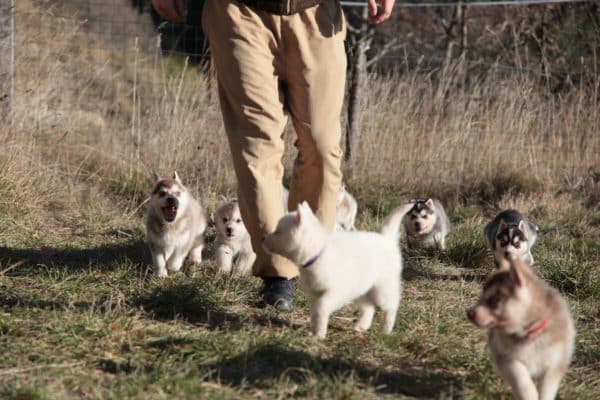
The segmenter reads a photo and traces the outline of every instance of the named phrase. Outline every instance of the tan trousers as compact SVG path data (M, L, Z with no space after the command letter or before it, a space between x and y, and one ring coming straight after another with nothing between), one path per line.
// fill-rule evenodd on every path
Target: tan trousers
M256 10L232 0L207 0L203 12L203 27L209 41L217 76L221 109L238 183L238 199L243 220L250 233L254 250L258 256L252 270L256 276L293 278L298 275L298 267L285 258L266 253L262 247L262 239L265 234L273 231L283 214L282 191L284 141L282 137L287 120L286 111L291 117L297 136L295 144L298 154L294 167L289 199L289 210L294 210L299 203L306 200L322 222L328 227L333 228L338 193L341 183L341 134L340 117L344 94L346 59L344 46L345 22L338 0L325 0L322 4L290 16L279 16Z

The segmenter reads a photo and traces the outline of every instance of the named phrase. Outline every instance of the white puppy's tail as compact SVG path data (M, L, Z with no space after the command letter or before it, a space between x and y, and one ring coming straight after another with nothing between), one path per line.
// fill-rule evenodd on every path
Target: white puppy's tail
M410 203L407 203L393 210L385 219L382 225L381 230L381 234L389 238L395 242L395 243L399 241L401 234L401 225L403 217L413 208L414 204Z

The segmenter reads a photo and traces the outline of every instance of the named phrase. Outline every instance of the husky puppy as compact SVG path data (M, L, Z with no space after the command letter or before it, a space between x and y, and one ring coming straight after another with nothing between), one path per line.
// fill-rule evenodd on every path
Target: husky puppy
M250 272L256 256L252 248L250 236L241 218L238 201L235 199L228 199L222 195L223 204L214 212L214 220L217 231L217 236L215 242L216 252L216 256L218 271L224 273L231 273L235 263L235 272L245 274Z
M347 191L345 186L343 183L338 195L338 199L336 211L336 227L346 231L351 230L355 230L355 221L357 213L357 202L355 198Z
M147 239L152 256L154 268L159 277L167 277L167 271L175 272L180 270L187 256L192 264L197 265L201 262L204 243L203 234L207 225L206 217L199 203L193 197L182 183L176 171L171 179L158 179L151 193L149 206L146 218L146 225Z
M537 238L538 227L516 210L512 209L508 209L499 213L496 217L485 226L484 231L485 239L493 254L497 268L501 260L506 253L515 254L529 265L533 265L533 258L531 254L531 249Z
M555 398L560 382L568 367L574 350L575 328L566 303L558 291L551 287L532 272L522 259L510 253L500 260L500 269L490 276L483 288L483 292L477 305L470 309L467 314L470 321L480 328L488 329L488 344L495 367L511 387L516 397L525 400L550 400Z
M424 199L416 199L409 202L412 206L403 221L409 247L413 248L424 247L438 247L443 250L445 249L445 239L450 229L450 222L440 201L436 199L428 198Z
M389 334L393 328L401 296L402 257L398 244L401 220L411 205L402 207L394 211L384 223L380 233L356 231L352 232L337 231L331 232L322 225L312 211L308 203L302 202L296 211L286 215L279 221L275 231L264 237L263 244L266 251L284 256L300 266L300 285L309 297L311 316L311 333L318 338L325 338L330 314L352 301L359 307L359 316L354 330L361 331L370 329L376 306L382 309L384 314L383 331Z

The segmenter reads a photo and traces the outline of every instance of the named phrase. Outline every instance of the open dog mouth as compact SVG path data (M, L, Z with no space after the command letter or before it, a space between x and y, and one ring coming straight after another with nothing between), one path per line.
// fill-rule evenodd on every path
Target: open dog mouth
M177 212L178 208L175 206L167 206L162 208L163 215L164 219L168 222L173 222L177 216Z

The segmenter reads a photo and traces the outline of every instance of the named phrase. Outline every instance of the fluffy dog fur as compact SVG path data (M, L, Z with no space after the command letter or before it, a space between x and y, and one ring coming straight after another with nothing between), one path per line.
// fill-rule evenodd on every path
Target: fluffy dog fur
M559 292L533 274L523 260L511 254L507 254L505 258L500 259L500 270L493 274L485 283L479 303L468 311L469 320L479 327L488 329L488 343L493 361L499 372L509 384L518 399L527 400L550 400L555 398L560 382L568 367L574 350L575 328L567 306Z
M445 240L450 228L450 222L440 201L436 199L428 198L426 199L419 199L411 201L411 207L404 219L403 222L409 247L413 248L432 247L438 247L443 250L445 247Z
M515 254L530 266L534 261L531 253L531 249L535 242L537 237L538 227L516 210L512 209L508 209L501 212L491 221L484 227L484 236L489 247L493 254L497 268L503 258L505 253Z
M354 329L360 331L367 330L371 326L376 306L383 310L384 315L383 332L388 333L392 332L401 296L401 284L402 258L398 243L402 218L412 205L406 205L394 211L384 223L380 233L370 232L329 232L317 219L307 203L303 202L298 207L297 211L286 215L279 222L275 231L266 236L263 242L264 247L267 251L285 256L300 266L300 285L309 297L311 314L311 333L318 338L325 338L327 331L328 320L331 313L353 301L358 307L360 313Z
M175 171L172 179L158 179L151 193L149 206L146 218L147 241L151 252L155 271L159 277L167 277L167 271L175 272L180 270L188 254L190 263L197 265L202 261L202 251L204 244L204 238L203 234L207 225L206 217L200 205L193 197L182 183Z
M217 236L215 242L217 267L219 272L224 273L230 273L234 271L241 274L246 274L250 272L256 256L252 248L250 236L241 218L238 201L235 199L229 199L222 197L223 203L214 213L214 220L217 231Z

